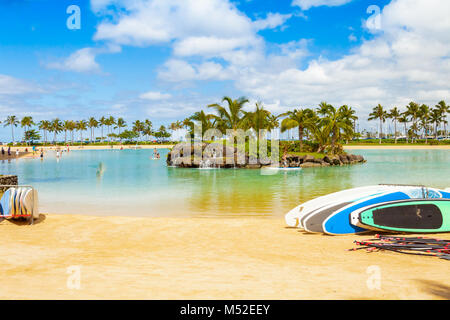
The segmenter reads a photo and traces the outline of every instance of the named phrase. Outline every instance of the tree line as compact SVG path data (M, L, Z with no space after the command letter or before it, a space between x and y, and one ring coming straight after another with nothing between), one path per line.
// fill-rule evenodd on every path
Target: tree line
M195 124L201 125L203 133L210 129L217 129L224 133L229 129L234 130L241 129L246 130L253 129L255 133L262 129L271 130L279 127L282 133L292 129L298 129L299 151L303 151L304 139L317 144L316 152L324 152L339 153L342 149L340 142L345 142L363 136L355 130L358 117L355 110L347 105L336 107L326 102L321 102L317 108L299 108L275 115L265 109L261 103L256 103L253 111L245 111L244 107L250 101L244 97L233 99L229 97L224 97L221 104L216 103L207 106L214 112L200 111L185 119L171 124L172 129L186 128L193 136ZM382 125L389 119L393 120L395 127L395 143L398 137L397 123L402 123L408 136L415 142L417 141L419 129L423 129L425 140L434 124L433 132L438 139L438 126L444 124L444 135L447 136L447 115L450 111L449 106L442 100L434 109L412 102L407 106L406 111L402 112L396 107L387 112L382 105L377 105L369 116L368 121L380 120L380 130L379 134L380 142L383 136Z
M298 132L299 151L303 151L305 140L314 143L316 152L339 153L342 149L341 142L347 142L362 136L356 129L356 122L358 118L355 110L347 105L336 107L326 102L322 102L315 108L298 108L276 115L267 110L260 102L256 103L252 111L243 110L249 102L248 98L242 97L235 99L225 96L220 103L211 104L206 107L213 112L198 111L186 119L171 123L168 129L173 131L184 129L193 137L195 125L201 125L203 135L208 129L216 129L224 133L228 130L251 130L257 134L263 129L269 131L279 128L282 133L295 128ZM48 143L48 134L53 134L53 141L57 142L57 135L64 132L64 141L74 142L74 133L78 132L83 143L83 132L89 130L89 141L96 142L95 133L96 128L101 128L101 143L107 138L109 143L111 139L130 140L148 140L152 137L159 139L168 139L171 135L164 125L155 131L150 120L137 120L132 123L132 128L127 131L127 123L123 118L103 117L97 120L93 116L87 120L76 121L55 119L51 120L42 120L36 124L31 117L24 117L20 120L15 116L9 116L4 123L5 127L10 126L12 138L14 142L14 128L20 124L25 130L24 141L34 141L42 139L44 143ZM402 112L397 106L388 111L379 104L374 107L368 118L369 121L379 121L380 128L378 135L381 144L383 136L383 124L389 120L393 121L396 144L400 134L397 130L397 125L401 124L403 133L406 138L406 142L416 142L421 137L427 142L430 134L434 134L434 139L438 139L439 133L447 138L447 118L450 108L444 101L440 101L432 108L424 104L420 105L415 102L410 102ZM42 136L33 127L35 126L42 131ZM439 130L440 126L444 126L444 130Z
M92 117L86 120L61 120L58 118L51 120L42 120L35 124L31 116L26 116L20 119L13 115L8 117L4 122L4 127L10 127L12 140L15 143L14 128L20 125L24 130L24 135L23 140L30 144L34 141L42 140L46 145L49 141L49 134L53 134L53 143L57 143L58 134L64 133L64 143L74 143L75 139L74 135L78 132L81 143L85 141L93 143L97 141L95 130L101 128L101 134L100 141L104 143L106 138L109 143L113 140L137 140L147 136L148 141L152 137L159 139L168 139L171 135L162 124L158 130L154 130L152 122L147 119L143 121L137 120L133 122L131 130L126 130L127 126L126 121L122 118L115 119L113 116L105 117L104 116L99 119ZM89 131L89 138L83 139L83 133ZM38 130L43 131L41 135Z

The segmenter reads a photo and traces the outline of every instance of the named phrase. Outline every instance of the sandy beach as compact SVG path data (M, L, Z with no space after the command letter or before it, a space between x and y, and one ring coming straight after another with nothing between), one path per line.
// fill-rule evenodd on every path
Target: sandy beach
M354 240L370 238L370 235L337 237L307 234L297 229L286 228L282 218L238 218L234 219L102 217L57 215L42 215L39 223L32 226L5 221L0 222L1 234L8 244L0 247L0 299L7 299L450 299L450 280L448 276L448 261L435 258L410 256L387 252L369 253L362 251L348 251ZM367 283L374 268L380 271L380 289L369 289ZM73 276L79 272L80 288L73 286ZM437 236L450 240L450 234Z

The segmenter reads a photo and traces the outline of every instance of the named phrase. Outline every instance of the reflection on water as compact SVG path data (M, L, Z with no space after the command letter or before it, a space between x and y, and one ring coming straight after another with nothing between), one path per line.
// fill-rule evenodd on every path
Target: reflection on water
M216 216L235 216L252 215L265 216L282 215L300 203L320 195L357 186L382 183L411 184L422 184L439 188L450 187L449 175L450 152L446 150L419 150L415 151L397 150L360 150L353 153L362 154L369 161L365 164L339 167L311 168L300 171L279 172L273 175L262 175L259 170L227 169L208 170L167 168L164 160L168 150L161 152L161 160L150 160L153 150L132 150L73 151L58 160L49 152L43 161L28 159L0 163L0 174L18 174L21 183L35 185L39 191L42 211L54 213L74 213L112 215L169 216L177 215Z

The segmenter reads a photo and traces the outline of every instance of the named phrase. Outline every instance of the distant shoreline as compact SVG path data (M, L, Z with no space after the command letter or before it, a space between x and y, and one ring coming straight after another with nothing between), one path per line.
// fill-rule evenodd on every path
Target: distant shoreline
M415 145L411 144L412 145L358 145L344 145L344 149L347 150L354 150L358 149L373 150L379 149L380 150L450 150L450 145Z
M409 145L343 145L345 150L413 150L450 150L450 145L417 145L411 144ZM118 150L122 148L124 150L135 149L135 145L113 145L112 149L110 145L95 146L91 146L87 145L82 147L78 146L69 146L70 151L85 150ZM165 145L138 145L137 149L169 149L175 146L172 144ZM27 148L30 153L32 146L27 147L23 146L16 147L12 146L11 149L11 153L14 153L18 148L21 153ZM46 151L52 150L56 150L57 147L53 146L40 146L36 148L38 152L42 148ZM57 146L61 150L66 150L66 146ZM7 150L8 146L4 145L1 145L0 148L3 147ZM13 155L9 158L15 158ZM21 155L22 157L27 155ZM7 159L8 157L4 158Z

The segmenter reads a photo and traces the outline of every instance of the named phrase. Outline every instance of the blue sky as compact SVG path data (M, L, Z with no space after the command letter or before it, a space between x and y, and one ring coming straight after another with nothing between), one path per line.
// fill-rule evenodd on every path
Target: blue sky
M240 1L218 0L57 0L8 0L0 2L0 121L13 114L19 117L30 115L36 120L58 118L76 120L107 115L124 117L128 122L148 118L157 126L184 118L210 103L219 102L224 95L249 97L249 109L258 100L275 114L294 107L313 107L324 100L337 105L348 104L356 108L363 119L376 104L402 107L412 100L433 105L449 96L449 36L448 0L289 0L244 0ZM81 11L81 30L69 30L65 24L69 16L66 12L69 5L78 5ZM0 127L0 140L9 139L10 129ZM368 7L376 5L380 14L374 19L376 12L368 13ZM371 129L372 125L362 121L361 125Z

